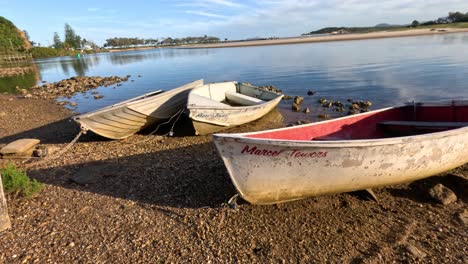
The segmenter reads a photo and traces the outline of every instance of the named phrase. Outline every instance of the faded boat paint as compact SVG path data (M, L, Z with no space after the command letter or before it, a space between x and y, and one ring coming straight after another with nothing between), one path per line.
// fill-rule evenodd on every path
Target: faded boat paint
M468 162L468 126L447 131L411 136L380 139L349 140L333 141L319 141L264 139L248 135L259 133L268 134L268 131L262 132L238 134L219 134L213 136L217 149L238 192L244 199L253 204L270 204L291 201L307 197L366 189L409 182L417 180L453 169Z

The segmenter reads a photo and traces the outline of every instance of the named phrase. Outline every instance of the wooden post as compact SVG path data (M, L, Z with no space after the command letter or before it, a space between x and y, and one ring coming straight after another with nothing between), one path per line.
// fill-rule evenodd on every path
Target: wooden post
M2 181L1 174L0 177L0 232L10 228L11 226L10 219L9 219L7 207L5 195L4 194Z

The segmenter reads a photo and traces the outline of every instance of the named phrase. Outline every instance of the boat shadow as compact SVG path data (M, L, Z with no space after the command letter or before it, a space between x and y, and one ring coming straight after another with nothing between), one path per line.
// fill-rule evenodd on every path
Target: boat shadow
M222 161L218 156L213 142L166 150L109 159L41 169L30 169L27 174L43 183L109 196L130 200L140 203L181 208L219 207L236 193ZM80 177L81 185L71 179Z
M468 179L451 173L453 172L449 172L416 181L408 184L408 188L398 188L386 187L387 190L392 196L397 197L404 198L420 203L437 203L429 194L429 190L437 184L441 184L453 191L457 195L458 199L466 203L468 202Z
M13 141L18 139L27 138L33 138L40 139L42 143L51 144L58 144L70 142L74 137L80 130L78 126L69 118L67 118L51 123L18 133L1 137L0 138L0 144L5 144Z

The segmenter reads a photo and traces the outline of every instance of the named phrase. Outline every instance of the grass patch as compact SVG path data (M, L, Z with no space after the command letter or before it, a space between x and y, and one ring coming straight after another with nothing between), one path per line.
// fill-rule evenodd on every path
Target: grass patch
M0 169L0 172L2 180L5 193L10 194L21 197L30 197L38 193L43 188L43 184L34 179L31 180L26 173L16 168L15 165L8 165L4 168Z

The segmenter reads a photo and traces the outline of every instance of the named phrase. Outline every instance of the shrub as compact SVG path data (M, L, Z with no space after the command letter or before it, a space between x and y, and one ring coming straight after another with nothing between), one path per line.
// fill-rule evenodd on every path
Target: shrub
M34 179L31 180L26 173L18 169L13 165L8 165L7 167L0 169L0 173L2 178L3 185L5 193L12 194L16 196L31 197L37 193L43 188L43 184Z

